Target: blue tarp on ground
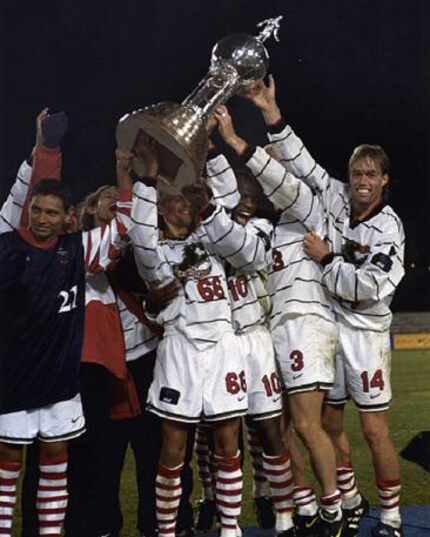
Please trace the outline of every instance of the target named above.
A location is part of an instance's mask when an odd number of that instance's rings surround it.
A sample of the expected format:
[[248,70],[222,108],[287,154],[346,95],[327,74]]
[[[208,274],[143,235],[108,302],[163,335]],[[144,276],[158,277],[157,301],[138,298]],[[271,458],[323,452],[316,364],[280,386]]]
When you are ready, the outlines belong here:
[[[412,506],[402,508],[402,512],[404,531],[404,537],[430,537],[430,506],[424,505]],[[377,509],[371,509],[370,513],[362,522],[360,529],[360,537],[370,537],[370,529],[376,524],[379,517]],[[264,531],[257,528],[245,528],[243,531],[243,537],[273,537],[273,531]],[[205,535],[208,537],[215,537],[217,533],[211,532]]]

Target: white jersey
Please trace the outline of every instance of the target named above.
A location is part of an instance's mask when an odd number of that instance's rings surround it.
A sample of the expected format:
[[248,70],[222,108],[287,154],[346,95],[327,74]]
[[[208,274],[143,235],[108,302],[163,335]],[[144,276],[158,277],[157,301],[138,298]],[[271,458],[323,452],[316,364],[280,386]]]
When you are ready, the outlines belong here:
[[19,168],[16,179],[7,198],[0,211],[0,234],[17,229],[19,228],[21,219],[22,212],[30,187],[32,171],[32,167],[25,160]]
[[147,187],[140,182],[140,190],[136,194],[144,201],[139,221],[145,221],[148,231],[137,225],[130,235],[133,241],[137,265],[140,275],[151,285],[164,285],[176,278],[182,283],[178,296],[169,303],[157,316],[156,322],[163,326],[165,336],[178,333],[185,335],[190,342],[200,350],[215,344],[225,332],[233,332],[231,310],[226,276],[224,266],[226,262],[242,271],[254,271],[266,268],[266,241],[254,230],[244,228],[231,220],[222,207],[212,205],[212,212],[200,225],[196,231],[182,240],[161,240],[159,236],[156,201],[157,191],[151,186]]
[[324,210],[324,218],[327,224],[327,238],[335,256],[332,262],[324,267],[322,281],[333,298],[337,314],[348,324],[356,328],[377,331],[384,331],[389,329],[392,317],[390,304],[396,288],[404,274],[403,262],[405,237],[402,224],[399,218],[389,205],[381,206],[363,221],[351,222],[351,211],[349,185],[334,179],[319,165],[315,161],[291,128],[287,126],[281,133],[271,136],[271,140],[276,143],[276,149],[287,169],[306,182],[320,201]]
[[159,341],[159,337],[151,331],[151,329],[137,318],[127,307],[118,295],[116,298],[121,322],[125,346],[126,360],[127,362],[135,360],[154,350],[157,346]]
[[310,188],[287,171],[284,167],[261,148],[257,147],[253,155],[247,163],[248,167],[259,182],[268,198],[282,213],[278,223],[275,228],[272,245],[273,251],[273,262],[268,274],[267,286],[273,306],[270,318],[272,329],[282,322],[285,315],[302,315],[313,314],[321,316],[330,321],[334,320],[332,304],[321,282],[323,272],[321,267],[305,254],[303,247],[304,234],[313,229],[324,235],[324,216],[320,202],[313,194]]
[[[267,277],[267,272],[241,272],[228,265],[226,269],[228,280],[228,286],[231,305],[234,329],[236,333],[245,333],[254,327],[266,324],[271,307],[270,299],[265,284]],[[208,183],[218,203],[227,209],[233,209],[240,201],[240,195],[235,174],[224,155],[219,155],[207,162]],[[268,270],[270,268],[272,255],[271,242],[274,227],[266,219],[252,218],[247,224],[248,228],[254,228],[263,237],[267,237],[266,254]]]

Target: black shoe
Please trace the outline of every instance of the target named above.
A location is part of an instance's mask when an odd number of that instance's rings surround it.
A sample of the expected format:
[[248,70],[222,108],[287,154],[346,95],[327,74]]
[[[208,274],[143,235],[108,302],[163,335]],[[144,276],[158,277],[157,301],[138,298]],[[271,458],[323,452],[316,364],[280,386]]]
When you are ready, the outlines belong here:
[[274,512],[272,500],[270,497],[263,496],[265,497],[259,497],[254,499],[254,504],[258,526],[262,529],[271,529],[275,527],[276,520],[276,516]]
[[367,499],[362,496],[360,504],[356,507],[352,509],[343,509],[344,523],[344,527],[342,537],[357,537],[359,533],[359,528],[360,522],[369,511],[369,503]]
[[217,512],[216,505],[214,500],[209,500],[205,499],[200,501],[198,507],[197,519],[195,527],[197,531],[205,532],[211,530],[214,525],[217,518]]
[[372,528],[371,533],[371,537],[403,537],[403,531],[402,527],[398,528],[395,528],[389,525],[383,523],[379,521],[376,527]]
[[318,514],[313,515],[306,515],[294,514],[294,521],[296,532],[297,537],[312,537],[315,533],[315,528],[317,521],[318,523],[319,518]]
[[340,520],[335,520],[337,513],[333,514],[324,510],[320,509],[318,519],[314,526],[313,533],[310,535],[317,537],[341,537],[344,524],[343,516]]

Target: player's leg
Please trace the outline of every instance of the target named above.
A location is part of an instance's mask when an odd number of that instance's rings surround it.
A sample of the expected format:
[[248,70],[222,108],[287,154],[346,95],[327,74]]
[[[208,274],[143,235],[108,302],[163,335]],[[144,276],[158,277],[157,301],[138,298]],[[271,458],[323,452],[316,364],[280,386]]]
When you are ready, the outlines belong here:
[[216,469],[216,503],[220,519],[221,527],[221,532],[220,537],[236,537],[238,522],[241,510],[243,477],[242,473],[238,438],[240,427],[240,418],[232,418],[232,419],[214,422],[214,458]]
[[262,529],[271,529],[275,527],[276,518],[273,509],[273,505],[271,497],[270,485],[266,477],[263,464],[263,448],[260,441],[257,429],[254,422],[247,415],[246,422],[246,428],[248,440],[248,448],[253,471],[252,490],[256,515],[258,526]]
[[23,445],[6,443],[0,440],[0,485],[2,500],[0,503],[0,515],[2,522],[2,531],[4,536],[12,536],[12,526],[17,493],[17,484],[22,466],[23,456]]
[[196,530],[205,532],[210,530],[213,526],[215,522],[217,513],[215,501],[215,487],[216,473],[213,454],[213,425],[202,422],[196,427],[195,450],[200,481],[202,489],[202,496],[198,506],[198,511],[196,525]]
[[323,414],[323,424],[331,439],[335,448],[336,454],[337,470],[337,483],[342,496],[342,506],[345,519],[343,533],[344,537],[355,537],[358,533],[361,519],[365,516],[369,509],[369,504],[366,498],[359,491],[355,474],[352,463],[350,442],[344,428],[344,418],[345,402],[339,402],[341,398],[340,391],[336,391],[337,385],[329,394],[333,397],[337,394],[338,403],[334,404],[328,403],[324,405]]
[[288,448],[290,455],[294,486],[293,493],[293,500],[295,508],[294,521],[296,529],[296,533],[298,537],[305,536],[310,533],[318,519],[318,505],[315,493],[306,477],[305,466],[305,462],[301,447],[303,445],[300,441],[292,425],[290,414],[288,407],[287,399],[285,397],[283,427],[283,435],[284,441]]
[[341,324],[341,333],[342,345],[345,356],[345,367],[349,393],[359,409],[363,433],[371,451],[381,507],[381,520],[371,533],[376,537],[383,536],[398,537],[402,534],[400,508],[400,474],[398,457],[390,435],[386,413],[389,407],[392,395],[390,376],[391,370],[391,358],[390,337],[388,332],[381,333],[355,329],[349,326]]
[[273,418],[254,421],[263,449],[263,466],[271,491],[271,495],[276,515],[276,521],[275,526],[277,534],[284,536],[294,535],[293,508],[293,480],[290,456],[283,442],[281,431],[281,415]]
[[259,441],[262,447],[262,456],[263,468],[266,478],[269,483],[271,497],[276,514],[275,526],[277,534],[286,536],[294,531],[293,514],[293,502],[292,498],[293,486],[290,456],[283,442],[281,430],[282,404],[282,387],[277,370],[272,339],[269,331],[264,326],[258,326],[240,336],[244,343],[244,348],[248,351],[245,359],[248,393],[248,420],[257,431]]
[[[374,529],[373,535],[377,536],[382,535],[387,535],[394,537],[399,537],[401,534],[400,495],[401,486],[400,477],[400,466],[397,451],[394,445],[390,434],[387,417],[387,413],[383,410],[378,412],[360,412],[361,423],[364,436],[369,446],[371,452],[381,509],[381,523],[383,527]],[[391,530],[391,534],[386,532]]]

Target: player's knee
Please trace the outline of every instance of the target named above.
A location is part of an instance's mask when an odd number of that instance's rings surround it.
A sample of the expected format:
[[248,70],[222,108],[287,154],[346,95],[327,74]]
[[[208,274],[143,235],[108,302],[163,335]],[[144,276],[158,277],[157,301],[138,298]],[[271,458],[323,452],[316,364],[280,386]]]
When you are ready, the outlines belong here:
[[321,424],[315,420],[313,420],[305,416],[302,416],[294,419],[294,428],[297,434],[306,445],[311,442],[315,435],[319,434],[321,430]]
[[255,422],[258,431],[261,444],[265,453],[272,456],[277,455],[286,450],[282,438],[280,426],[280,420],[277,418],[267,420],[262,420],[258,422]]
[[382,445],[385,440],[389,438],[389,431],[387,422],[384,416],[375,414],[368,413],[362,420],[362,427],[363,435],[370,447],[375,446]]
[[322,417],[322,424],[324,429],[331,438],[338,438],[343,432],[343,420],[339,419],[337,415],[329,410],[324,410]]
[[63,459],[67,458],[67,442],[40,442],[40,459],[45,461],[49,463],[51,460],[55,461],[59,458]]

